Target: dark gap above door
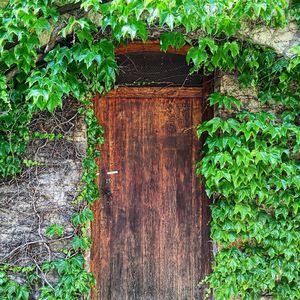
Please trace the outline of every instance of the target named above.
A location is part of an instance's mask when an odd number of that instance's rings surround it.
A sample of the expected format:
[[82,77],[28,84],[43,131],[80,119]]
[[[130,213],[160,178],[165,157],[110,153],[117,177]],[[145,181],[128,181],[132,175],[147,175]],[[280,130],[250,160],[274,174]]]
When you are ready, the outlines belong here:
[[200,71],[197,73],[189,74],[191,66],[186,63],[186,59],[184,55],[160,52],[134,52],[132,53],[122,54],[117,56],[117,60],[119,68],[119,73],[117,77],[117,85],[122,86],[147,87],[199,87],[203,86],[203,76]]

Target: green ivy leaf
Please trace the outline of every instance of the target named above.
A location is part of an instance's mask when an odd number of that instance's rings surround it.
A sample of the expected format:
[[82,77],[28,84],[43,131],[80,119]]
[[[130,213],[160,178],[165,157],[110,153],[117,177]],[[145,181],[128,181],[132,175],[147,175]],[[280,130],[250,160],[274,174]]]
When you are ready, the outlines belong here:
[[62,225],[58,224],[50,224],[52,225],[48,226],[46,230],[46,234],[49,238],[53,238],[54,236],[61,237],[64,235],[64,227]]

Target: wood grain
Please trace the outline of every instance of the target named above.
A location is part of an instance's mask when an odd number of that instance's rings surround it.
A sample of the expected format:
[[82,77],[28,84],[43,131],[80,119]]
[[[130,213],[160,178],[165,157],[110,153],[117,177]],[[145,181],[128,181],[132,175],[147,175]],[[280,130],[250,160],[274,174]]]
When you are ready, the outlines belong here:
[[[132,52],[159,52],[161,51],[160,47],[160,43],[159,40],[149,40],[145,42],[133,41],[135,42],[130,42],[127,44],[122,44],[116,48],[115,53],[116,55],[120,54],[124,54]],[[191,46],[185,44],[182,48],[178,49],[171,47],[168,48],[166,52],[168,53],[172,53],[177,54],[186,55]]]
[[[94,205],[95,220],[92,225],[92,234],[93,244],[91,252],[91,268],[97,279],[97,291],[93,291],[91,298],[105,300],[135,300],[180,300],[203,299],[203,291],[197,287],[197,283],[210,271],[211,249],[209,241],[209,202],[195,174],[195,165],[199,157],[199,143],[195,134],[195,126],[203,120],[203,91],[199,88],[170,89],[144,88],[121,88],[101,98],[97,95],[94,100],[96,116],[105,129],[105,143],[99,163],[100,174],[99,185],[102,191],[102,200]],[[118,171],[118,174],[106,175],[107,171]]]
[[194,98],[192,97],[198,98],[202,98],[203,93],[202,88],[194,87],[187,87],[183,88],[175,87],[142,87],[144,88],[138,87],[118,87],[120,88],[110,91],[104,98],[116,98],[120,99],[129,98],[145,98],[150,99],[159,97],[163,95],[164,98]]

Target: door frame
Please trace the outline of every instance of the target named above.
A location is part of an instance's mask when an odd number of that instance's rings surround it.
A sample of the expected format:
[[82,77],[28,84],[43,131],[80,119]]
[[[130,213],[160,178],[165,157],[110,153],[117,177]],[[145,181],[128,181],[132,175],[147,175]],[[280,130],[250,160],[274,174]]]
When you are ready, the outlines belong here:
[[[160,40],[149,40],[145,42],[139,41],[133,41],[126,44],[120,44],[115,50],[115,55],[118,55],[136,52],[163,52],[160,47]],[[208,97],[215,89],[215,84],[216,72],[212,75],[203,76],[202,89],[202,100],[205,104],[205,114],[203,114],[202,121],[212,119],[214,115],[214,111],[213,107],[209,106],[207,102]],[[191,46],[185,44],[182,48],[178,49],[172,47],[168,47],[166,53],[178,54],[184,56],[186,56]],[[90,258],[92,247],[85,253],[86,261],[86,266],[88,270],[93,273],[92,263]],[[110,97],[115,95],[119,92],[116,90],[110,90],[106,96]],[[94,286],[91,289],[91,299],[96,300],[96,294]],[[93,103],[100,100],[101,95],[97,92],[93,99]],[[117,89],[136,90],[140,88],[128,87],[121,87]],[[97,172],[97,183],[100,187],[100,180],[101,174]],[[205,137],[202,136],[200,140],[200,145],[203,145],[205,141]],[[90,224],[90,236],[93,244],[93,239],[92,232],[91,228],[92,224]],[[208,218],[210,221],[211,216],[209,207],[208,209],[209,213]],[[107,149],[105,146],[105,140],[103,150]],[[210,224],[206,225],[210,228]],[[211,247],[211,251],[213,251],[213,247]],[[100,167],[98,162],[99,171]],[[157,89],[163,89],[162,87]]]

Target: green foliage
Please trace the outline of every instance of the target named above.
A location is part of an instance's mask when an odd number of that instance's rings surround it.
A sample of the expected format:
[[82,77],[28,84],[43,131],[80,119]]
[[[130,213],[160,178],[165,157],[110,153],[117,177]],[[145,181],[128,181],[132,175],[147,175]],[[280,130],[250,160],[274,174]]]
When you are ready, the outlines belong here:
[[21,165],[21,155],[25,152],[28,140],[29,140],[29,134],[28,125],[32,115],[32,110],[28,104],[23,102],[25,98],[17,91],[11,92],[9,106],[6,102],[0,101],[0,108],[1,112],[0,117],[0,128],[1,132],[0,139],[0,176],[10,176],[19,172]]
[[231,299],[235,295],[239,294],[242,299],[260,299],[262,294],[269,294],[271,289],[274,299],[299,299],[299,283],[296,277],[299,276],[299,262],[295,260],[286,261],[285,257],[276,256],[272,258],[272,255],[266,255],[260,247],[247,247],[242,251],[234,247],[220,251],[217,255],[215,261],[219,268],[214,268],[215,276],[210,278],[212,285],[219,287],[215,294],[217,299]]
[[79,224],[83,224],[93,220],[93,214],[92,210],[88,207],[86,207],[83,211],[79,213],[77,212],[72,215],[72,223],[75,225],[73,226],[78,226]]
[[[138,36],[144,40],[146,39],[146,35],[143,30],[136,30],[136,23],[143,24],[140,20],[145,20],[151,26],[158,21],[160,27],[167,26],[171,31],[176,27],[183,26],[186,32],[201,29],[209,35],[223,35],[232,36],[241,26],[242,22],[253,21],[261,21],[268,25],[282,25],[286,24],[286,13],[288,8],[286,2],[273,0],[265,1],[248,1],[245,5],[245,1],[211,1],[201,0],[175,1],[171,0],[165,1],[143,1],[139,0],[133,1],[118,0],[99,6],[99,2],[95,6],[91,4],[90,8],[101,12],[105,16],[101,25],[104,31],[109,25],[112,30],[112,35],[118,40],[129,37],[134,38]],[[88,4],[83,5],[87,8]]]
[[[57,271],[59,275],[58,281],[52,286],[36,275],[39,271],[36,265],[29,269],[14,267],[0,272],[0,297],[7,299],[28,299],[31,285],[40,285],[40,299],[81,299],[95,282],[91,274],[85,271],[82,253],[91,243],[88,233],[89,222],[94,219],[90,207],[99,196],[96,180],[98,167],[95,161],[99,156],[98,146],[103,144],[103,129],[98,125],[90,100],[96,92],[105,93],[113,87],[116,78],[117,66],[114,54],[114,47],[128,39],[148,40],[148,28],[157,26],[164,31],[160,36],[161,50],[166,51],[169,47],[180,48],[186,44],[191,46],[186,56],[187,63],[192,64],[191,73],[203,67],[204,72],[210,73],[217,69],[237,73],[241,85],[258,87],[260,102],[265,105],[277,105],[283,108],[280,115],[243,112],[240,101],[229,95],[213,94],[209,99],[211,105],[237,113],[235,117],[226,120],[215,118],[202,124],[198,129],[199,136],[204,132],[207,136],[203,158],[196,171],[206,180],[207,193],[215,198],[212,208],[212,237],[218,243],[220,250],[215,259],[214,271],[207,280],[214,289],[217,299],[230,299],[238,295],[243,299],[257,299],[262,295],[271,295],[278,299],[299,299],[299,219],[297,215],[299,208],[299,122],[300,100],[299,96],[300,64],[299,46],[294,48],[294,56],[290,59],[278,57],[272,49],[263,49],[247,41],[240,41],[234,37],[243,24],[250,23],[271,26],[286,26],[289,17],[299,23],[299,5],[293,2],[289,8],[286,0],[229,1],[191,0],[131,0],[98,1],[94,0],[76,1],[30,0],[22,1],[10,0],[7,5],[1,6],[0,29],[0,177],[14,176],[20,172],[21,167],[31,167],[39,163],[22,158],[30,138],[54,140],[61,139],[61,135],[38,132],[29,137],[28,125],[34,113],[40,110],[53,111],[62,105],[62,97],[71,96],[83,102],[79,111],[85,119],[87,126],[88,145],[86,157],[83,161],[83,172],[79,195],[74,202],[80,209],[70,218],[76,230],[71,249],[65,249],[66,259],[43,263],[43,272]],[[26,273],[28,283],[21,285],[7,277],[7,271]],[[51,238],[64,236],[64,228],[57,224],[51,224],[45,233]],[[189,37],[192,31],[203,32],[197,41]]]
[[31,137],[33,139],[46,139],[50,141],[58,140],[63,138],[64,137],[61,133],[57,134],[52,133],[40,132],[37,131],[33,133]]
[[61,237],[64,235],[64,227],[62,225],[56,224],[51,224],[46,230],[46,234],[49,238],[53,238],[54,236]]
[[[62,96],[66,94],[70,94],[75,97],[79,97],[83,88],[81,79],[78,83],[80,73],[85,80],[92,80],[93,88],[102,91],[100,83],[103,82],[106,89],[110,88],[115,79],[115,73],[116,65],[113,54],[113,47],[108,40],[103,39],[97,44],[91,45],[86,38],[79,44],[77,44],[70,48],[58,46],[48,53],[45,59],[48,63],[45,68],[33,71],[31,76],[25,81],[28,83],[29,89],[26,99],[31,102],[39,109],[47,109],[51,112],[58,106],[62,106]],[[81,32],[79,31],[77,35]]]
[[231,110],[233,105],[235,105],[239,110],[241,106],[241,101],[231,96],[224,96],[219,93],[215,92],[216,93],[211,94],[208,99],[211,106],[213,105],[217,105],[217,108],[221,108],[225,107],[227,110]]
[[0,299],[13,300],[27,300],[29,297],[29,288],[27,284],[20,284],[15,281],[11,280],[6,274],[4,271],[0,271]]
[[179,32],[169,32],[165,33],[162,33],[160,37],[160,44],[161,50],[166,51],[168,50],[169,46],[174,48],[178,49],[182,48],[185,44],[186,43],[185,38],[183,34]]
[[24,165],[29,168],[29,167],[38,166],[42,165],[43,164],[39,162],[34,160],[30,160],[24,159],[23,162]]
[[[230,299],[234,297],[240,297],[244,299],[258,299],[264,295],[271,295],[276,299],[299,299],[299,275],[300,237],[299,233],[300,183],[299,145],[300,127],[293,122],[295,118],[287,118],[287,111],[281,119],[270,113],[262,112],[258,113],[238,112],[235,117],[224,120],[217,117],[205,122],[198,127],[198,136],[208,133],[205,145],[205,155],[197,167],[197,172],[205,178],[206,190],[209,196],[214,195],[214,201],[211,207],[212,213],[211,236],[218,244],[220,250],[216,257],[212,273],[207,280],[215,290],[215,296],[219,299]],[[210,96],[211,103],[229,107],[226,103],[227,98],[218,94]]]
[[78,295],[88,295],[90,291],[90,286],[95,284],[95,280],[91,273],[87,272],[84,268],[84,257],[79,254],[78,255],[64,259],[51,262],[46,262],[42,267],[44,272],[56,271],[59,275],[59,279],[56,285],[52,287],[50,286],[42,286],[40,289],[40,300],[64,300],[66,299],[71,300],[78,299]]

